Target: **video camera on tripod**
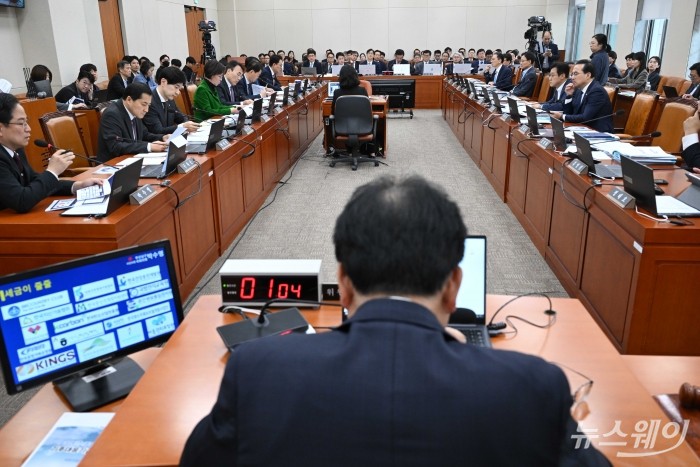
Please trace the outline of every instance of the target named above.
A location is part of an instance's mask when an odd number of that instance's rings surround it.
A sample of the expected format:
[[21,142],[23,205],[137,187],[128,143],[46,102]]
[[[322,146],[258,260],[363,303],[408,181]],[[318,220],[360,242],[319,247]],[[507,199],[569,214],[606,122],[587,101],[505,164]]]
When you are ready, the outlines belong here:
[[216,59],[216,52],[214,47],[211,41],[211,32],[217,31],[216,24],[213,20],[207,21],[199,21],[198,29],[202,32],[203,52],[200,63],[204,64],[209,60]]
[[528,25],[529,29],[524,33],[524,38],[527,39],[527,49],[532,51],[536,48],[537,44],[537,35],[538,31],[544,32],[547,31],[551,32],[552,26],[550,22],[547,22],[544,16],[533,16],[528,19]]

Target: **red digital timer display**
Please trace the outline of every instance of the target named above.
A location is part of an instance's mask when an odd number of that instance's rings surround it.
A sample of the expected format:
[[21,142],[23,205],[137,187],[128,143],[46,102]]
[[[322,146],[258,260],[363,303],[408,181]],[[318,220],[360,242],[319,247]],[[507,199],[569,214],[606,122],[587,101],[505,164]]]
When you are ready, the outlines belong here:
[[306,300],[319,301],[319,287],[317,275],[262,275],[258,274],[238,275],[231,275],[227,274],[221,276],[222,293],[224,304],[262,304],[273,299]]

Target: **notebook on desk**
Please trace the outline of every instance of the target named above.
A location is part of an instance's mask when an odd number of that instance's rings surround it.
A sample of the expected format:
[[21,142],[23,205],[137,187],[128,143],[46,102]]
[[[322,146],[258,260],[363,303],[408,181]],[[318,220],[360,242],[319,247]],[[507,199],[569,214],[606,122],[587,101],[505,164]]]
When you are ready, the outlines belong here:
[[589,174],[591,174],[600,178],[618,178],[622,177],[622,168],[617,165],[608,165],[598,164],[597,166],[592,151],[590,141],[582,136],[578,133],[574,132],[574,138],[577,150],[577,158],[587,165]]
[[[190,134],[186,147],[186,153],[192,153],[203,154],[212,148],[218,141],[222,139],[222,135],[226,119],[222,118],[211,124],[207,139],[204,141],[200,139],[200,135],[194,134]],[[191,140],[195,138],[195,142]]]
[[[465,248],[464,255],[459,265],[462,270],[463,277],[456,299],[456,305],[457,311],[451,315],[449,325],[463,333],[467,338],[468,343],[485,347],[491,347],[491,343],[486,325],[486,267],[487,261],[486,236],[468,236],[465,240]],[[460,323],[462,316],[468,316],[467,321],[472,319],[470,311],[475,315],[471,323]]]
[[159,179],[167,177],[170,173],[174,172],[179,164],[186,159],[186,143],[182,141],[183,144],[177,145],[176,142],[171,141],[168,146],[168,151],[164,161],[158,165],[148,165],[141,168],[140,173],[140,178],[159,178]]

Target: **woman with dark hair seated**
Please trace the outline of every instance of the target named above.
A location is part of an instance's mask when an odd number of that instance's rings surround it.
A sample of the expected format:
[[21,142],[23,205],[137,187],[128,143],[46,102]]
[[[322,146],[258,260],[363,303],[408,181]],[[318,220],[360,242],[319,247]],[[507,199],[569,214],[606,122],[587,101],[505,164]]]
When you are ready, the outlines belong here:
[[623,78],[619,79],[609,79],[610,83],[615,84],[621,87],[633,89],[637,91],[644,91],[648,77],[648,73],[645,67],[646,61],[646,54],[643,52],[637,52],[632,54],[631,67]]
[[226,68],[218,60],[209,60],[204,67],[204,78],[196,89],[194,97],[194,113],[195,121],[202,121],[217,116],[239,113],[237,107],[233,107],[223,104],[220,99],[216,89],[221,82]]
[[152,92],[154,92],[157,86],[157,84],[153,76],[154,70],[155,72],[154,64],[147,60],[141,63],[140,68],[140,73],[134,76],[134,82],[137,82],[148,85]]
[[351,65],[344,65],[339,72],[339,83],[340,87],[333,93],[332,113],[334,113],[336,100],[340,97],[346,95],[359,95],[368,96],[367,92],[364,88],[360,86],[360,80],[355,68]]
[[647,65],[648,75],[647,79],[650,84],[650,90],[656,92],[659,86],[661,75],[660,76],[661,64],[661,58],[658,56],[652,56],[648,61]]

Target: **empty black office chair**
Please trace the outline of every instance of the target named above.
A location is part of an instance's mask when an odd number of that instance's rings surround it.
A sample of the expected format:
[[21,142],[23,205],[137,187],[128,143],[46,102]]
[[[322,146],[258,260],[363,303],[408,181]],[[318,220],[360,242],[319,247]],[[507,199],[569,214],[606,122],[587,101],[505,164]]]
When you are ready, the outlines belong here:
[[339,97],[335,104],[334,114],[330,116],[330,122],[333,145],[337,148],[337,143],[342,142],[347,149],[347,154],[335,153],[329,165],[333,168],[337,162],[350,162],[354,171],[360,162],[374,162],[375,167],[379,165],[379,161],[373,157],[362,156],[359,151],[361,143],[373,143],[376,148],[378,116],[373,114],[370,100],[367,96],[351,95]]

